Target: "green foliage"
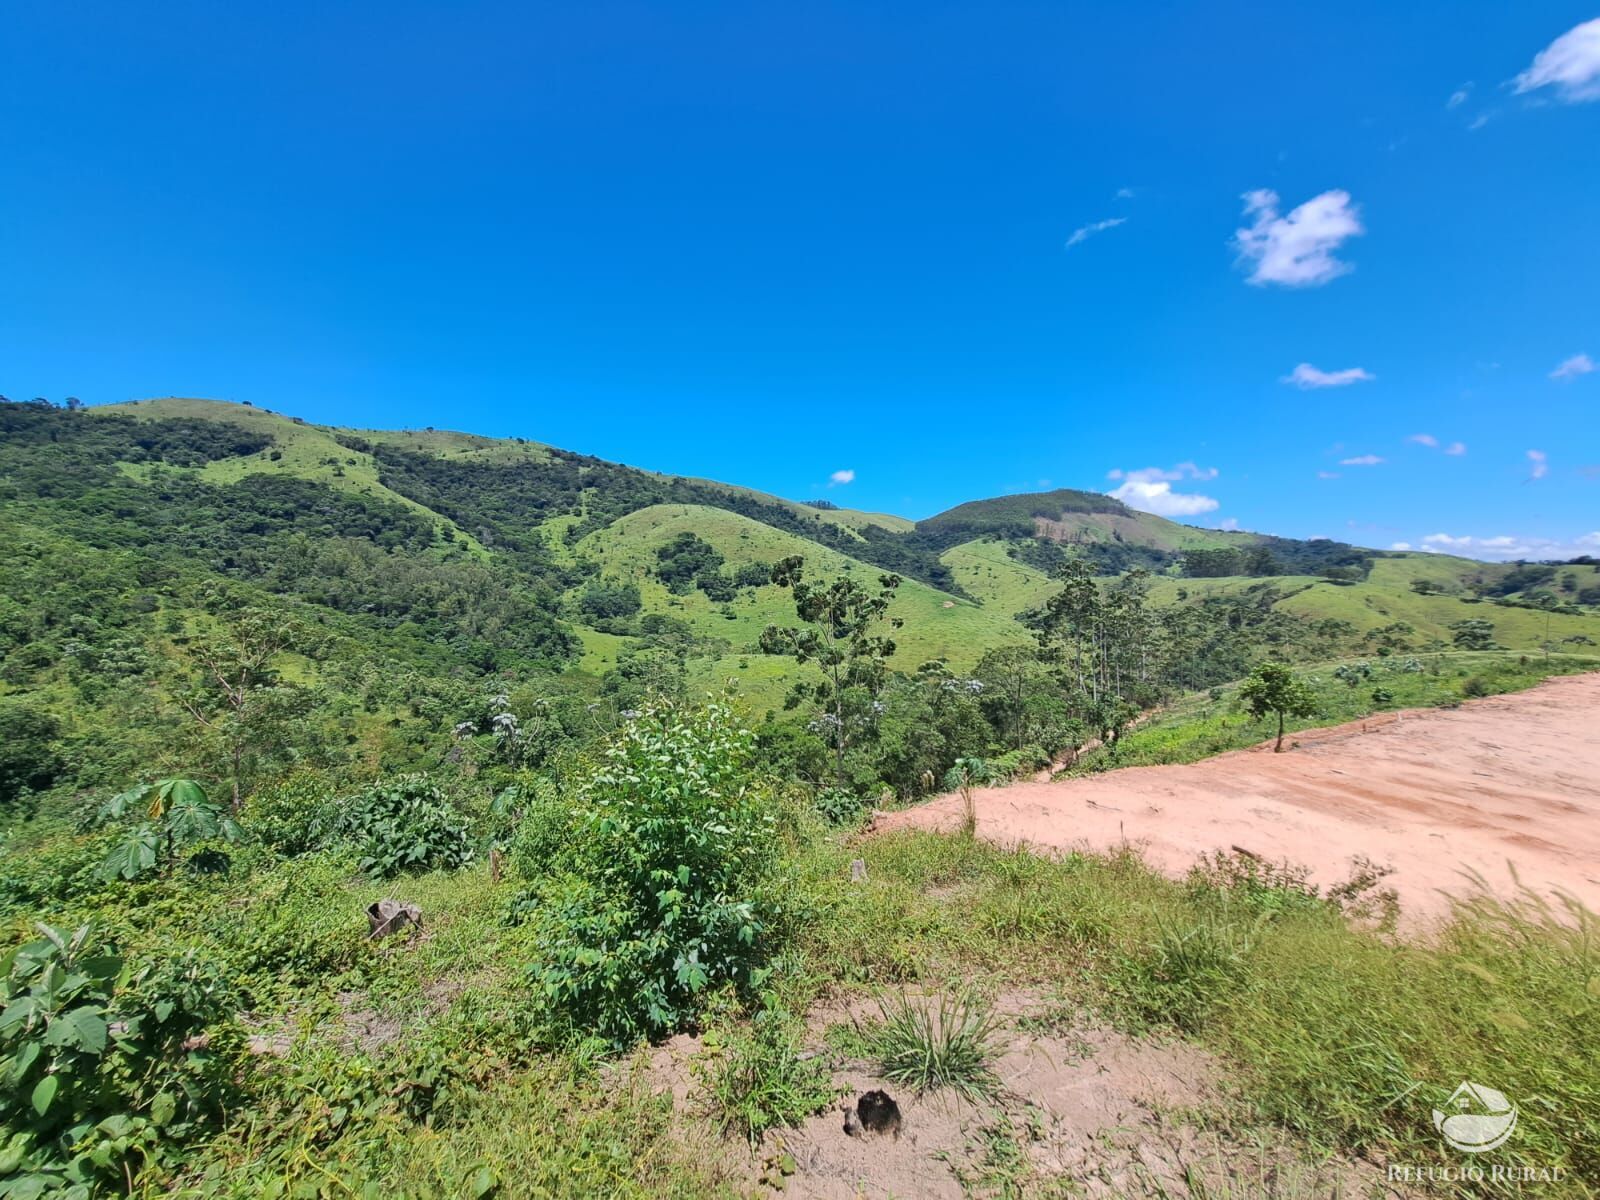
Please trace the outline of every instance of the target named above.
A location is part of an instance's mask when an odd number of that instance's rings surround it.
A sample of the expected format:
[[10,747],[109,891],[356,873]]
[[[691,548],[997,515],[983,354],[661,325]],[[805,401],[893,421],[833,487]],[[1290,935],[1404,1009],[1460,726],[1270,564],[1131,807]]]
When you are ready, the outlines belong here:
[[331,788],[323,777],[312,771],[298,771],[255,791],[245,803],[241,813],[241,823],[250,839],[265,846],[286,857],[293,857],[320,848],[319,842],[329,829],[333,820]]
[[[696,585],[709,594],[732,589],[718,585],[722,582],[719,573],[724,557],[712,546],[691,532],[684,532],[657,550],[656,576],[675,594],[684,594]],[[727,598],[720,595],[712,595],[712,599]]]
[[1449,628],[1454,631],[1452,640],[1457,649],[1477,651],[1493,650],[1499,648],[1494,641],[1494,626],[1492,622],[1482,619],[1466,619],[1450,623]]
[[706,1085],[724,1131],[743,1138],[755,1147],[769,1129],[796,1125],[825,1106],[835,1095],[826,1061],[819,1057],[801,1057],[803,1024],[779,1008],[763,1007],[754,1016],[747,1031],[737,1030],[715,1039],[717,1052],[706,1072]]
[[999,1054],[993,1040],[998,1026],[990,1006],[971,990],[941,993],[937,1006],[899,993],[892,1002],[879,1001],[879,1017],[861,1030],[863,1044],[885,1078],[924,1093],[947,1087],[972,1102],[992,1096],[999,1084],[992,1062]]
[[782,560],[772,568],[772,583],[792,589],[797,616],[806,624],[801,628],[770,626],[762,633],[761,644],[764,653],[790,655],[801,665],[814,664],[821,674],[820,681],[796,683],[786,702],[789,708],[810,700],[820,709],[816,724],[834,749],[837,779],[841,786],[846,786],[845,755],[851,746],[874,729],[878,711],[877,696],[887,677],[886,661],[895,653],[895,642],[877,631],[886,620],[892,630],[900,627],[900,619],[887,617],[889,605],[901,581],[897,575],[881,575],[876,594],[844,575],[827,584],[810,584],[803,579],[803,559],[797,556]]
[[1315,694],[1285,663],[1265,662],[1257,666],[1239,689],[1238,698],[1255,719],[1259,720],[1269,715],[1277,717],[1277,739],[1274,750],[1282,750],[1285,720],[1292,717],[1309,717],[1317,712],[1317,700]]
[[9,703],[0,706],[0,813],[17,804],[31,793],[49,788],[64,765],[54,743],[60,734],[60,724],[53,715],[29,705]]
[[[235,843],[243,839],[243,831],[224,808],[210,800],[201,785],[191,779],[171,778],[136,786],[116,796],[102,806],[96,818],[99,823],[119,822],[142,807],[145,819],[126,827],[105,858],[100,871],[105,879],[132,880],[149,871],[170,869],[181,850],[197,848],[214,841]],[[202,869],[208,869],[212,860],[201,851],[189,861]]]
[[98,1185],[120,1185],[128,1170],[157,1157],[215,1121],[233,1087],[225,1033],[205,1029],[232,1009],[232,993],[218,971],[188,954],[136,971],[106,946],[91,924],[69,933],[40,923],[41,939],[13,949],[0,963],[3,1009],[0,1013],[0,1062],[6,1085],[0,1089],[0,1125],[12,1135],[0,1154],[0,1194],[21,1197],[53,1192],[87,1197]]
[[445,798],[436,783],[424,774],[407,774],[370,786],[336,804],[329,832],[333,838],[349,843],[358,853],[360,870],[376,878],[389,878],[405,872],[460,869],[472,861],[473,847],[467,821]]
[[695,1017],[710,990],[729,985],[745,990],[761,983],[779,931],[780,906],[773,890],[773,873],[781,845],[773,802],[750,768],[753,737],[720,705],[688,711],[662,706],[647,710],[618,733],[571,796],[564,818],[550,807],[530,817],[517,860],[542,872],[516,909],[533,927],[538,952],[529,976],[570,1029],[624,1047],[640,1036],[668,1035]]
[[1226,912],[1209,914],[1191,924],[1162,925],[1157,936],[1132,957],[1123,960],[1116,978],[1122,997],[1139,1019],[1171,1024],[1187,1030],[1196,1030],[1217,1003],[1243,980],[1264,913],[1250,920]]

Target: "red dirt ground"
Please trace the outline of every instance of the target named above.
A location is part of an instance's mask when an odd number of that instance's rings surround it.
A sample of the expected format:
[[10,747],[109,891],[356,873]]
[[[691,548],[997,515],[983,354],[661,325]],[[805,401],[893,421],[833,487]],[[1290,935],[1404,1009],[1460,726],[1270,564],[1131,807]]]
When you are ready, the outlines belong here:
[[[1068,781],[1023,783],[974,791],[979,835],[996,842],[1059,849],[1110,849],[1128,842],[1140,847],[1153,867],[1182,876],[1201,853],[1239,847],[1268,859],[1310,868],[1312,881],[1325,886],[1346,880],[1358,855],[1395,868],[1385,883],[1398,891],[1404,925],[1413,928],[1449,913],[1447,894],[1471,891],[1467,873],[1480,873],[1502,896],[1514,890],[1514,879],[1546,896],[1562,891],[1600,911],[1600,673],[1554,679],[1529,690],[1465,703],[1457,709],[1410,710],[1291,735],[1283,754],[1272,754],[1270,743],[1187,765],[1127,768]],[[878,816],[875,829],[952,827],[961,820],[961,798],[949,794],[917,808]]]

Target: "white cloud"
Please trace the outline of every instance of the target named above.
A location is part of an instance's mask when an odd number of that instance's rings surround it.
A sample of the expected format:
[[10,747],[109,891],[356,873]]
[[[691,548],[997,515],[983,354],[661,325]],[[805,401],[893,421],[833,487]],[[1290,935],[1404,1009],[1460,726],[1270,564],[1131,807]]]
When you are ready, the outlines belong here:
[[1526,456],[1531,464],[1529,480],[1538,480],[1544,478],[1548,472],[1547,454],[1541,450],[1531,449],[1526,452]]
[[1469,131],[1476,131],[1481,129],[1489,123],[1493,114],[1488,112],[1480,114],[1471,121],[1468,126]]
[[1230,517],[1224,519],[1217,524],[1216,528],[1223,531],[1238,531],[1240,528],[1240,524],[1237,518]]
[[1118,226],[1126,222],[1127,218],[1118,217],[1103,220],[1078,228],[1070,236],[1066,243],[1068,248],[1079,244],[1098,233]]
[[830,477],[829,487],[851,484],[855,480],[856,474],[853,469],[842,469],[833,472]]
[[1453,441],[1442,447],[1439,439],[1430,433],[1418,433],[1405,438],[1408,443],[1419,445],[1434,449],[1441,449],[1445,455],[1454,456],[1464,455],[1467,450],[1465,443],[1458,441]]
[[1120,485],[1108,494],[1136,509],[1167,517],[1194,516],[1213,511],[1219,507],[1218,500],[1202,494],[1173,491],[1172,484],[1186,479],[1204,481],[1217,478],[1218,472],[1214,467],[1203,468],[1187,460],[1170,469],[1151,467],[1130,470],[1114,469],[1107,474],[1109,479],[1120,481]]
[[1578,25],[1559,37],[1537,55],[1532,64],[1514,79],[1516,93],[1524,94],[1552,85],[1563,102],[1574,103],[1600,99],[1600,17]]
[[1340,473],[1324,470],[1320,470],[1316,473],[1318,478],[1324,480],[1330,480],[1337,479],[1341,477]]
[[1376,377],[1361,367],[1355,367],[1331,371],[1324,371],[1308,363],[1302,362],[1296,366],[1290,374],[1280,378],[1280,382],[1294,385],[1304,390],[1346,386],[1360,382],[1372,381]]
[[1213,498],[1196,493],[1180,493],[1172,491],[1172,483],[1165,481],[1149,481],[1129,479],[1108,494],[1133,508],[1165,517],[1193,516],[1213,511],[1219,507],[1219,502]]
[[1469,82],[1452,93],[1447,102],[1447,108],[1452,109],[1456,108],[1463,104],[1469,99],[1473,84]]
[[1573,379],[1600,369],[1587,353],[1581,353],[1570,357],[1564,361],[1550,373],[1550,378],[1557,380],[1566,380]]
[[1439,533],[1428,535],[1421,539],[1421,550],[1495,560],[1528,559],[1562,559],[1576,557],[1600,546],[1600,530],[1580,535],[1566,542],[1542,537],[1503,535],[1485,537]]
[[1134,190],[1129,187],[1122,187],[1117,190],[1115,194],[1115,199],[1132,199],[1135,194]]
[[1363,455],[1347,458],[1340,460],[1340,465],[1347,466],[1377,466],[1387,461],[1379,456],[1370,453]]
[[1411,551],[1413,548],[1409,542],[1399,541],[1391,544],[1389,549],[1395,551]]
[[1365,233],[1348,191],[1329,190],[1296,207],[1285,216],[1279,214],[1279,196],[1271,190],[1261,189],[1245,193],[1245,214],[1253,219],[1250,227],[1237,230],[1234,240],[1241,261],[1255,264],[1247,282],[1258,285],[1275,284],[1292,287],[1320,286],[1354,268],[1335,257],[1334,252],[1347,238]]

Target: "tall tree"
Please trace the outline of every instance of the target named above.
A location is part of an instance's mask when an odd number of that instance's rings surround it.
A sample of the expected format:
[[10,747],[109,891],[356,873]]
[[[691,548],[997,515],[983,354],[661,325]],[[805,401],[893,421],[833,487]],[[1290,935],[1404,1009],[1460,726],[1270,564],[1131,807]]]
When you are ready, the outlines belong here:
[[800,664],[816,664],[821,680],[797,682],[785,703],[790,708],[811,700],[819,709],[818,723],[832,747],[837,778],[842,787],[846,782],[845,752],[875,724],[877,696],[887,677],[887,661],[896,651],[895,641],[879,632],[886,623],[891,630],[901,628],[902,620],[888,617],[889,606],[902,579],[897,574],[880,575],[875,593],[845,575],[826,583],[808,583],[803,578],[804,558],[793,555],[773,565],[771,582],[790,589],[803,627],[768,626],[759,640],[764,653],[790,655]]
[[231,785],[231,808],[236,815],[250,782],[266,763],[286,752],[296,723],[307,714],[311,698],[306,690],[282,679],[277,663],[279,656],[291,647],[308,653],[307,636],[293,623],[260,609],[246,608],[222,613],[218,631],[196,640],[187,649],[194,670],[189,681],[176,692],[179,703],[226,762],[225,774]]

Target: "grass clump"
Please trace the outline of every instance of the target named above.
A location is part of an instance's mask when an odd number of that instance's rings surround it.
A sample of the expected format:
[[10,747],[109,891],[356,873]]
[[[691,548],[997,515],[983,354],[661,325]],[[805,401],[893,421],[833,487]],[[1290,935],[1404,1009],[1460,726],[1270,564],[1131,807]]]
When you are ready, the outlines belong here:
[[706,1038],[719,1051],[705,1071],[705,1083],[724,1133],[741,1137],[754,1147],[769,1129],[798,1125],[804,1118],[821,1110],[836,1094],[825,1059],[802,1051],[802,1026],[791,1014],[770,1006],[757,1013],[747,1029],[734,1028],[725,1038]]
[[863,1028],[863,1044],[885,1078],[922,1093],[947,1088],[973,1102],[993,1095],[1000,1084],[992,1063],[997,1052],[993,1041],[998,1025],[990,1006],[970,990],[943,994],[934,1008],[900,993],[893,1001],[879,1002],[880,1017]]

